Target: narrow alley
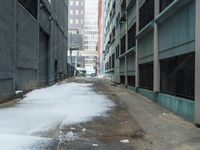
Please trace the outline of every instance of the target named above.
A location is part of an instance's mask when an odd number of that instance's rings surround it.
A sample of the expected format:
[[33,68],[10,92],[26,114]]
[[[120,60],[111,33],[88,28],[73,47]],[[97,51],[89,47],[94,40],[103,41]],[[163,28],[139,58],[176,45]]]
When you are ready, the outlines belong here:
[[24,97],[13,102],[6,103],[1,105],[0,114],[0,144],[2,150],[89,150],[132,150],[136,149],[143,150],[160,150],[164,149],[185,150],[200,149],[199,141],[200,139],[200,131],[191,123],[187,122],[148,100],[117,85],[113,84],[108,80],[104,79],[87,78],[66,80],[50,87],[38,89],[28,93]]

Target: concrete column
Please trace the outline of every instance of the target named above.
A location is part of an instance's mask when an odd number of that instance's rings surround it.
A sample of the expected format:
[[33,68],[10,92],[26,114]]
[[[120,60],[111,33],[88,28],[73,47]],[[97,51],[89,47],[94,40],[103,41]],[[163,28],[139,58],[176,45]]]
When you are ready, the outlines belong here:
[[[128,71],[128,67],[127,64],[128,66],[127,60],[127,56],[125,56],[125,86],[128,86],[128,75],[127,77],[128,72],[126,71]],[[128,16],[127,19],[125,23],[126,33],[126,39],[125,42],[126,40],[125,45],[125,49],[127,53],[128,49]],[[127,12],[126,11],[126,13],[127,13]]]
[[[160,69],[159,54],[159,43],[158,30],[158,26],[155,22],[154,25],[154,70],[153,74],[154,72],[153,77],[153,89],[155,92],[159,92],[160,90]],[[160,1],[158,0],[154,0],[155,11],[154,9],[155,19],[159,14],[160,9],[159,11]]]
[[37,25],[38,31],[37,30],[38,34],[37,39],[38,37],[37,42],[38,42],[37,49],[37,64],[38,62],[37,69],[37,76],[36,83],[37,81],[37,86],[39,86],[39,55],[40,41],[39,42],[40,36],[40,24],[39,26],[40,18],[40,11],[41,7],[40,4],[40,0],[36,0],[38,1],[38,10],[37,19],[38,17],[37,21]]
[[199,125],[200,125],[200,64],[199,66],[200,62],[200,1],[198,0],[196,0],[196,29],[195,47],[195,123]]
[[[139,87],[139,72],[138,57],[138,39],[136,39],[136,43],[135,58],[135,86],[136,88]],[[136,0],[136,35],[139,31],[139,0]]]

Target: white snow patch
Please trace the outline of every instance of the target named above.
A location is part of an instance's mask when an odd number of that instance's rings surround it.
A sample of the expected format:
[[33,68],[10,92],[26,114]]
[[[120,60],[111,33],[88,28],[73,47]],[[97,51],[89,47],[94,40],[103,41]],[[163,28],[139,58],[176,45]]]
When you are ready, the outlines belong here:
[[26,150],[31,149],[29,148],[35,149],[36,147],[35,143],[37,143],[37,147],[39,147],[45,144],[47,144],[52,140],[48,139],[42,138],[30,136],[14,135],[2,135],[4,134],[0,135],[0,149],[3,150]]
[[24,92],[19,90],[17,91],[15,91],[15,93],[16,95],[21,94]]
[[92,146],[96,147],[100,146],[97,144],[92,144]]
[[79,136],[75,133],[74,133],[71,131],[67,133],[65,138],[67,139],[65,140],[71,141],[76,140]]
[[119,142],[124,143],[126,143],[124,144],[131,142],[127,139],[122,140]]
[[85,127],[83,130],[82,128],[82,132],[85,132],[86,131]]
[[71,130],[76,130],[76,128],[72,127],[71,126]]
[[[0,108],[0,149],[7,150],[15,149],[16,150],[23,150],[23,147],[34,143],[37,145],[38,141],[41,141],[41,138],[37,137],[37,133],[46,131],[56,128],[59,124],[61,129],[65,125],[80,123],[89,121],[95,117],[103,116],[110,108],[114,106],[113,102],[108,99],[104,96],[96,93],[91,88],[92,84],[74,83],[66,83],[64,84],[51,86],[51,87],[40,89],[35,90],[25,95],[25,98],[21,101],[18,102],[16,106],[8,108]],[[6,140],[10,138],[14,140]],[[12,146],[13,146],[18,148],[12,148]],[[27,147],[24,149],[29,150]],[[32,138],[27,138],[27,136],[30,137]]]

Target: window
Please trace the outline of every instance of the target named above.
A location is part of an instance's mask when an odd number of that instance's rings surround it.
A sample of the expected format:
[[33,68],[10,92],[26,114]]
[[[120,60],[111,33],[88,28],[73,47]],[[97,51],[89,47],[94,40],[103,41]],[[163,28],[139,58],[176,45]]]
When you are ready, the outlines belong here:
[[123,0],[121,4],[121,13],[123,13],[126,9],[126,0]]
[[146,0],[146,1],[142,6],[139,11],[139,28],[140,30],[145,27],[148,23],[154,19],[154,0]]
[[76,6],[79,6],[79,1],[76,1]]
[[73,15],[73,10],[70,10],[70,15]]
[[79,20],[77,18],[75,21],[75,24],[79,24]]
[[136,24],[135,24],[129,29],[128,34],[128,49],[130,49],[135,46],[135,44],[136,38],[135,40],[136,32]]
[[121,40],[121,54],[120,52],[121,55],[125,53],[126,49],[126,45],[125,47],[126,43],[126,37],[125,39],[126,35],[124,35]]
[[171,58],[166,59],[161,61],[161,92],[172,95],[181,97],[188,98],[193,100],[194,98],[194,73],[195,67],[194,69],[195,63],[195,57],[194,53],[190,53],[192,54],[187,54]]
[[79,11],[77,9],[75,12],[76,15],[79,15]]
[[112,56],[112,69],[116,68],[115,67],[115,53],[113,53]]
[[114,42],[115,38],[115,27],[114,27],[110,36],[110,41],[113,42]]
[[116,48],[116,59],[120,58],[119,57],[119,44]]
[[127,76],[128,84],[130,86],[135,86],[135,76]]
[[160,0],[160,12],[161,12],[175,0]]
[[70,24],[73,24],[73,19],[70,19]]
[[70,6],[73,6],[73,0],[70,1]]
[[36,19],[37,19],[38,11],[38,1],[36,0],[19,0],[19,3],[26,8],[27,11]]
[[125,84],[125,76],[120,76],[120,83]]
[[140,64],[139,67],[139,87],[150,90],[153,90],[153,62],[148,62],[150,63]]
[[113,68],[112,67],[112,59],[110,55],[109,60],[109,69]]

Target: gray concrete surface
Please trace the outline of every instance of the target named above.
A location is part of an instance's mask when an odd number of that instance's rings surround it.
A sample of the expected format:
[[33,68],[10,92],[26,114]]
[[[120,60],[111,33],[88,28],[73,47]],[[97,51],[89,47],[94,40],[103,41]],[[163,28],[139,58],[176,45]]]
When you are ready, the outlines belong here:
[[[63,141],[59,143],[59,149],[64,150],[64,149],[77,150],[91,150],[95,149],[102,150],[168,150],[196,150],[200,149],[200,130],[191,123],[183,120],[182,118],[178,117],[165,109],[143,97],[128,90],[118,86],[112,86],[111,82],[107,80],[97,79],[84,80],[76,80],[76,82],[93,82],[95,91],[100,94],[106,95],[116,103],[116,108],[108,112],[108,117],[96,118],[94,121],[83,124],[76,125],[72,126],[77,129],[77,134],[81,135],[78,140],[67,141],[63,140]],[[124,139],[129,139],[130,143],[124,144],[119,142]],[[71,126],[65,128],[62,132],[70,131]],[[82,129],[86,128],[86,132],[82,133]],[[98,144],[98,147],[95,147],[91,144]]]
[[[112,84],[109,80],[90,78],[86,79],[80,78],[82,79],[74,79],[66,80],[66,82],[93,83],[93,90],[98,93],[106,96],[113,101],[116,105],[115,107],[107,112],[105,116],[98,117],[89,122],[69,125],[65,125],[60,128],[60,125],[50,130],[38,133],[36,136],[53,139],[49,145],[42,144],[34,149],[39,150],[200,150],[200,130],[196,126],[189,122],[185,121],[181,118],[176,116],[158,105],[139,95],[117,85]],[[14,102],[1,105],[2,108],[11,107],[15,107]],[[129,143],[121,143],[120,141],[128,138]],[[71,132],[73,132],[73,136],[71,138],[66,136]]]

